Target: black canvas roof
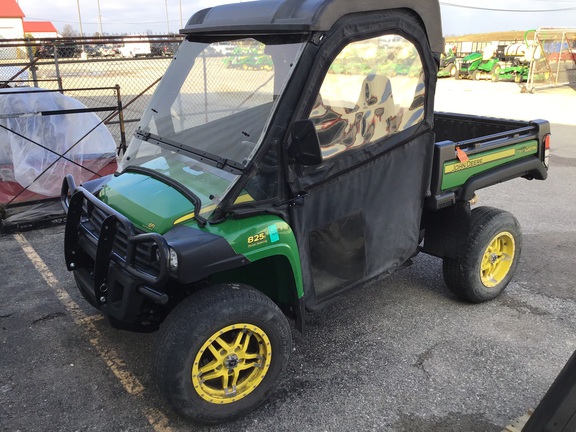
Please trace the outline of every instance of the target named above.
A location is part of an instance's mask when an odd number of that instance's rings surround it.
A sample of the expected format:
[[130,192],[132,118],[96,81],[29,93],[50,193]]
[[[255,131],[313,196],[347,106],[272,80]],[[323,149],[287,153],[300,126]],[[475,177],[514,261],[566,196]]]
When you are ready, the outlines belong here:
[[346,14],[402,8],[410,9],[416,12],[425,24],[432,51],[439,53],[444,51],[444,42],[442,34],[440,9],[438,0],[262,0],[217,6],[201,10],[192,16],[181,33],[186,34],[201,34],[216,33],[229,35],[280,32],[292,33],[316,31],[328,31],[337,20]]

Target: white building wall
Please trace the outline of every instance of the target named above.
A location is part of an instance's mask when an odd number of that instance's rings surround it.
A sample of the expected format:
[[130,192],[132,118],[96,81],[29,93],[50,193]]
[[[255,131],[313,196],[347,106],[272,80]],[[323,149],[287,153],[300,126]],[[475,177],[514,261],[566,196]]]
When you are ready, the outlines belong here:
[[24,36],[22,18],[0,18],[0,38],[9,39],[23,38]]
[[56,38],[58,37],[58,33],[56,32],[28,32],[35,38]]

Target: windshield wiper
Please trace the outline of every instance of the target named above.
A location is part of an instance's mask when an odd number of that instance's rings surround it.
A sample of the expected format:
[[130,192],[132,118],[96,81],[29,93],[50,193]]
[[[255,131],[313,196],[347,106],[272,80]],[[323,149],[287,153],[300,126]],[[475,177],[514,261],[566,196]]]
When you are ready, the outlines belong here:
[[143,174],[155,179],[173,188],[181,194],[193,204],[194,210],[194,217],[200,226],[205,226],[207,222],[206,218],[200,216],[200,212],[202,205],[201,199],[189,189],[173,179],[152,169],[139,166],[134,166],[128,165],[120,174],[128,172]]
[[245,172],[246,167],[240,163],[233,160],[220,157],[211,153],[193,148],[169,139],[158,136],[150,133],[137,130],[134,135],[142,140],[158,145],[169,150],[186,153],[189,156],[196,160],[217,168],[228,171],[234,174],[239,175]]

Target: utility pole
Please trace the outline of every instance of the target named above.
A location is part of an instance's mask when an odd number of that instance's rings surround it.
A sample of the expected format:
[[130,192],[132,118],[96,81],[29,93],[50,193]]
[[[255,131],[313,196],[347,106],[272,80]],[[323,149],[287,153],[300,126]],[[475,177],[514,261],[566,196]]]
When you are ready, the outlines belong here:
[[102,36],[102,24],[100,6],[100,2],[101,1],[97,0],[98,12],[98,28],[99,36]]
[[83,33],[81,17],[80,6],[79,0],[77,0],[77,5],[78,15],[80,31],[80,37],[83,37]]
[[167,0],[165,0],[166,17],[167,29],[167,33],[168,35],[170,31],[169,28],[169,20],[168,11]]

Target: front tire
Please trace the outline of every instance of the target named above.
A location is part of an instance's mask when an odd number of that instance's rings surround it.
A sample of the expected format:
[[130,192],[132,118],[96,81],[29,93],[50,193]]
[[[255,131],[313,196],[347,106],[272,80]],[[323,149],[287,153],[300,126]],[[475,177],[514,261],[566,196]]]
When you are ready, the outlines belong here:
[[451,291],[459,297],[470,302],[478,303],[494,299],[504,290],[512,278],[517,267],[521,253],[522,241],[520,225],[516,219],[511,213],[490,207],[479,207],[472,210],[471,227],[467,243],[461,256],[457,258],[443,258],[443,273],[446,284]]
[[207,424],[214,424],[232,420],[250,412],[267,399],[277,385],[288,363],[292,347],[291,331],[286,318],[280,310],[268,297],[251,287],[237,284],[222,284],[203,289],[191,295],[174,309],[161,327],[153,358],[153,371],[157,385],[170,403],[180,414],[194,421]]
[[491,72],[491,77],[493,82],[494,81],[495,82],[499,80],[499,76],[501,72],[501,67],[499,64],[495,64]]

